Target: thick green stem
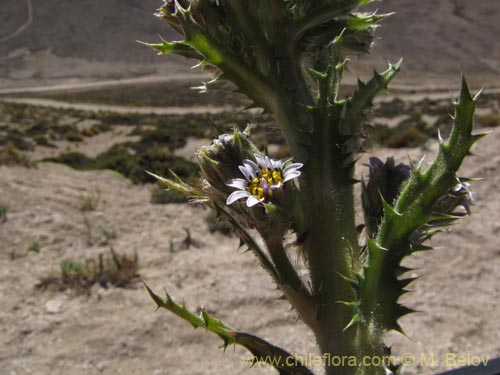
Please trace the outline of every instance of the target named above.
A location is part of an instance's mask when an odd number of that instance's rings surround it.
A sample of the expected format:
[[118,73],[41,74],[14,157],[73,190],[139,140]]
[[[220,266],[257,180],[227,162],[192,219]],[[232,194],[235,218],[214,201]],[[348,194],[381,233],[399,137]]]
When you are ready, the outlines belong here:
[[[353,268],[357,269],[352,255],[358,252],[358,247],[354,219],[352,185],[332,186],[320,177],[328,171],[319,172],[321,162],[316,163],[311,163],[306,172],[311,176],[308,180],[309,214],[310,231],[305,246],[310,268],[314,296],[318,301],[319,307],[317,317],[319,329],[315,332],[321,352],[331,358],[355,359],[354,364],[345,360],[343,367],[332,361],[326,367],[326,375],[383,374],[383,368],[375,366],[362,366],[366,357],[369,362],[372,358],[381,358],[383,344],[376,328],[363,324],[356,324],[346,329],[353,316],[353,310],[341,302],[354,301],[356,297],[352,288],[344,277],[352,278]],[[345,177],[336,176],[333,181],[345,181]]]
[[288,284],[295,292],[307,294],[306,289],[295,268],[292,264],[283,246],[282,237],[281,233],[276,233],[271,227],[269,233],[264,234],[264,238],[269,251],[269,253],[280,278],[280,282]]

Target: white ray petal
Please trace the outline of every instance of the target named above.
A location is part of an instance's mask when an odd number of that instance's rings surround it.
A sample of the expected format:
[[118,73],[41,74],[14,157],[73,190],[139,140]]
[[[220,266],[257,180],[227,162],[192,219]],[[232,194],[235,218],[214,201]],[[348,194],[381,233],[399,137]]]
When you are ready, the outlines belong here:
[[250,195],[247,200],[246,203],[247,207],[252,207],[258,204],[264,200],[264,198],[260,199],[260,200],[251,195]]
[[289,171],[285,174],[284,175],[283,183],[300,176],[301,175],[300,171],[296,170],[291,170],[293,171]]
[[226,202],[227,205],[230,205],[236,201],[243,198],[246,198],[251,195],[250,194],[249,192],[245,191],[238,190],[230,194],[227,199]]

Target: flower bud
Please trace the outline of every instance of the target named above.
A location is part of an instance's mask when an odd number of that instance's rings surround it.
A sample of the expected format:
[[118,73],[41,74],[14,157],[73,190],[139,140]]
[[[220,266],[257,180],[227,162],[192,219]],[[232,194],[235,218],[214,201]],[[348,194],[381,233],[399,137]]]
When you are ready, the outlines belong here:
[[383,215],[383,205],[382,198],[390,204],[397,198],[403,183],[409,176],[410,172],[410,167],[402,163],[396,165],[393,157],[388,157],[385,163],[381,160],[375,157],[370,157],[368,166],[369,168],[369,176],[367,184],[363,180],[362,187],[362,200],[365,219],[365,224],[369,233],[374,233],[379,225]]
[[203,147],[196,153],[203,176],[211,186],[221,192],[228,194],[232,191],[226,184],[227,181],[241,174],[239,167],[245,159],[249,159],[254,160],[254,154],[258,152],[256,146],[250,141],[248,133],[235,130],[233,134],[224,134],[213,140],[212,145]]
[[449,189],[447,195],[440,198],[433,207],[433,212],[441,214],[461,214],[454,211],[458,207],[462,207],[469,216],[472,210],[469,208],[475,204],[475,200],[472,193],[469,189],[470,188],[470,184],[466,182],[461,182],[459,179],[458,182],[453,188]]

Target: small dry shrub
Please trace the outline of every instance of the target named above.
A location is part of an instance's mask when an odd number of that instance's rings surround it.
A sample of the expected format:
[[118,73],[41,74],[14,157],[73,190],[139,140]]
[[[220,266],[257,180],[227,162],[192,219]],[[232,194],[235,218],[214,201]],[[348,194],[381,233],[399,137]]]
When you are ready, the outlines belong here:
[[493,112],[483,115],[477,115],[476,118],[476,122],[478,126],[485,127],[496,127],[500,125],[500,112]]
[[208,227],[210,233],[218,232],[226,236],[231,236],[233,233],[233,229],[229,224],[218,218],[215,212],[211,211],[205,218],[205,221]]
[[0,224],[1,224],[7,221],[7,219],[8,205],[2,202],[0,202]]
[[59,275],[53,275],[43,278],[36,286],[36,288],[42,290],[61,291],[70,289],[74,291],[78,294],[89,294],[92,286],[97,283],[106,288],[110,285],[124,288],[139,277],[138,272],[138,257],[136,253],[132,256],[117,253],[111,248],[108,254],[100,254],[97,259],[75,260],[67,260],[62,262],[60,266]]
[[423,143],[427,138],[425,134],[416,127],[409,127],[406,129],[404,129],[391,135],[385,142],[385,146],[392,148],[415,147]]
[[84,135],[83,135],[79,132],[76,130],[72,130],[67,133],[66,133],[64,137],[65,139],[66,140],[70,142],[83,142],[84,140]]
[[95,190],[87,194],[83,194],[79,195],[79,208],[81,212],[88,212],[96,210],[98,205],[100,201],[100,192],[99,190]]
[[27,252],[35,253],[39,253],[41,248],[39,242],[37,241],[32,241],[28,244],[27,248]]
[[30,160],[30,158],[16,148],[12,143],[8,143],[3,149],[0,154],[0,165],[18,165],[26,167],[31,167],[35,164]]

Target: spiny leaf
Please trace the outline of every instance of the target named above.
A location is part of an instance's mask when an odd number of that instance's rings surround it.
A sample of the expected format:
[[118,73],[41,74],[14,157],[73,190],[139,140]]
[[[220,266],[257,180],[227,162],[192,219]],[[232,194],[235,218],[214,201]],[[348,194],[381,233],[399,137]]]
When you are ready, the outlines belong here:
[[166,296],[164,300],[153,292],[147,284],[144,281],[143,283],[148,293],[153,300],[156,304],[158,308],[163,308],[171,312],[177,316],[191,324],[195,328],[205,327],[204,319],[197,315],[191,312],[183,306],[175,302],[170,296],[167,292],[165,292]]
[[344,121],[344,126],[354,134],[358,133],[361,125],[366,115],[366,111],[372,104],[374,97],[381,91],[386,89],[388,84],[394,77],[400,69],[401,61],[395,64],[389,64],[389,68],[382,73],[375,72],[373,78],[366,83],[358,82],[358,89],[349,102],[348,102],[346,114]]
[[350,29],[359,31],[367,28],[376,26],[376,23],[385,18],[392,15],[393,13],[384,14],[368,13],[355,13],[348,19],[347,24],[348,28]]
[[178,54],[187,58],[200,59],[204,57],[188,44],[184,42],[169,42],[163,40],[162,43],[150,43],[138,42],[144,45],[156,49],[161,54],[169,54],[173,53]]
[[384,217],[391,218],[389,219],[397,220],[397,218],[402,216],[400,213],[395,210],[393,206],[386,202],[386,201],[382,195],[381,194],[382,206],[383,204]]
[[178,191],[186,196],[191,197],[200,197],[203,195],[200,190],[190,185],[185,183],[172,171],[169,171],[175,179],[175,181],[170,179],[159,176],[149,171],[144,171],[161,182],[165,184],[167,188]]
[[256,336],[244,332],[238,331],[210,314],[204,310],[201,311],[201,316],[193,313],[183,306],[178,304],[166,293],[165,301],[153,292],[145,282],[144,284],[146,290],[158,307],[166,309],[191,324],[195,328],[203,328],[219,336],[224,342],[223,347],[225,348],[229,345],[236,344],[244,347],[252,353],[254,357],[254,361],[259,361],[264,362],[276,368],[280,374],[287,375],[314,375],[311,371],[304,366],[300,360],[294,357],[288,352]]
[[393,207],[385,205],[385,211],[376,237],[368,241],[369,255],[365,269],[365,279],[361,286],[362,304],[361,309],[366,319],[379,322],[384,330],[394,329],[402,331],[397,321],[400,317],[414,311],[399,304],[398,299],[407,292],[406,288],[413,278],[397,279],[405,269],[399,265],[404,257],[414,252],[433,249],[422,244],[427,240],[440,231],[439,226],[447,225],[464,215],[453,211],[459,205],[473,204],[463,200],[472,199],[466,185],[456,177],[456,173],[474,141],[472,129],[475,100],[471,94],[464,78],[459,99],[455,106],[455,123],[448,141],[440,140],[440,147],[437,157],[425,173],[414,167]]
[[348,330],[350,328],[357,324],[364,324],[365,322],[364,318],[363,317],[360,313],[356,313],[350,321],[344,328],[343,330],[344,332]]

